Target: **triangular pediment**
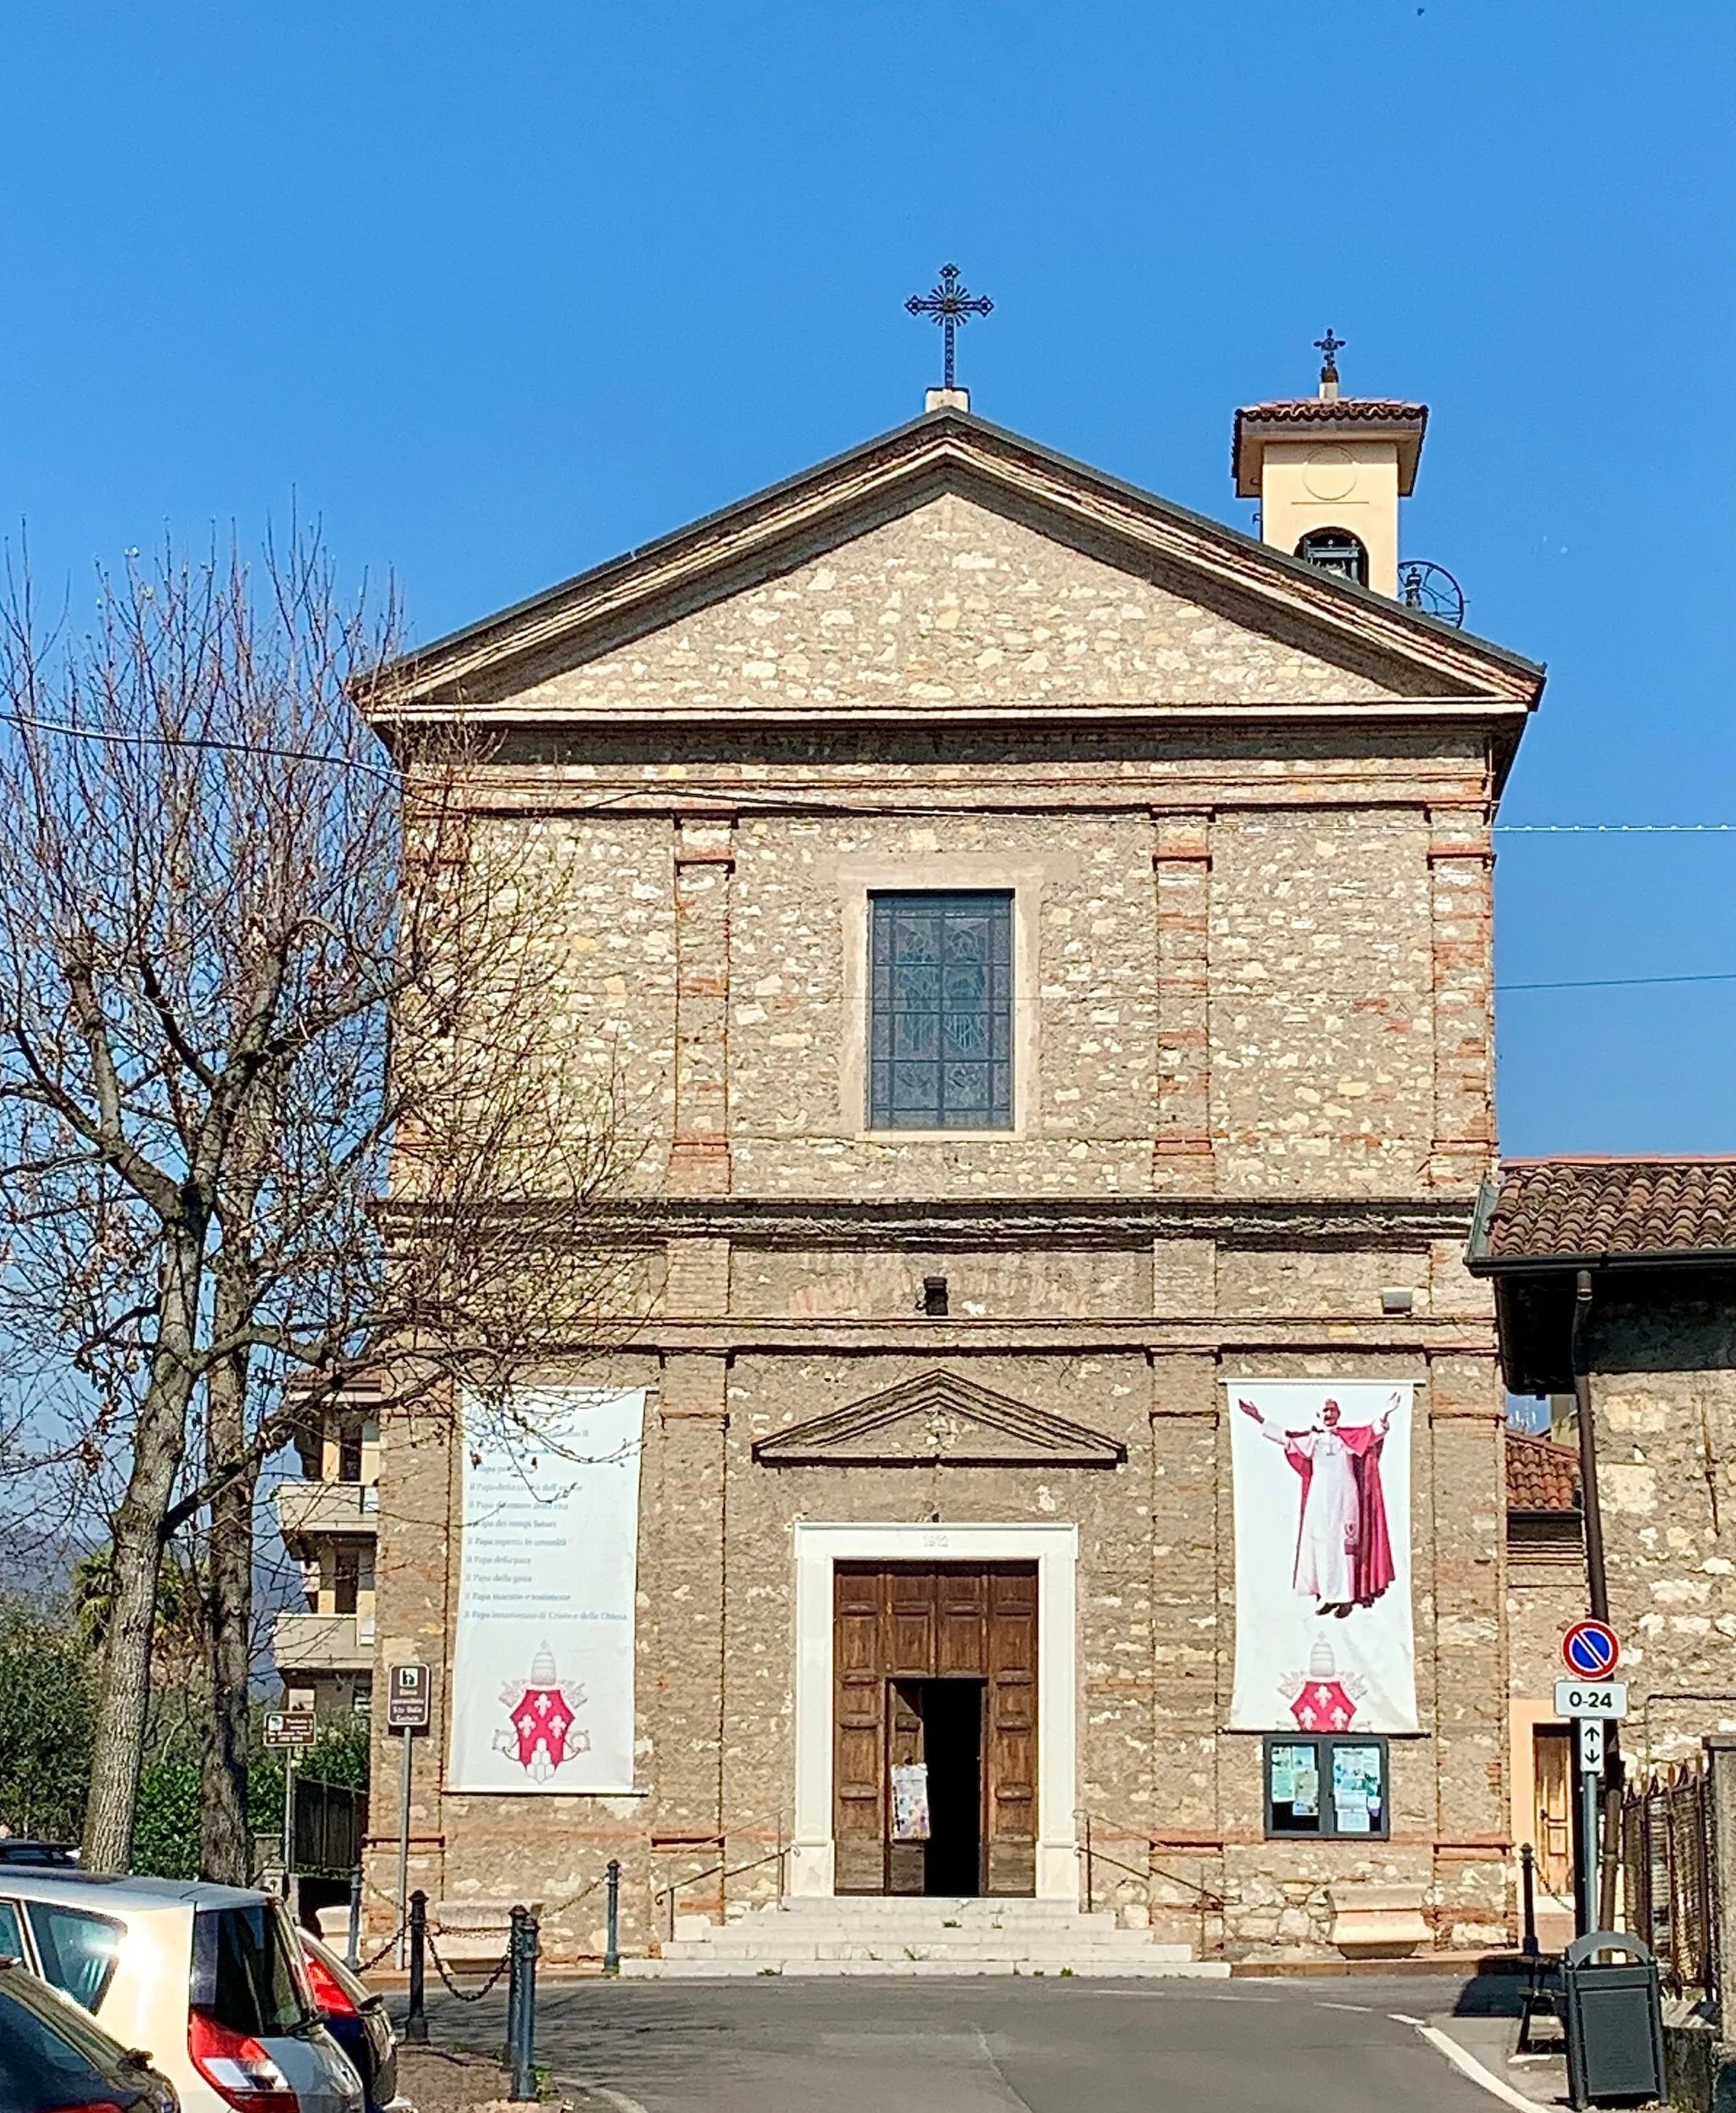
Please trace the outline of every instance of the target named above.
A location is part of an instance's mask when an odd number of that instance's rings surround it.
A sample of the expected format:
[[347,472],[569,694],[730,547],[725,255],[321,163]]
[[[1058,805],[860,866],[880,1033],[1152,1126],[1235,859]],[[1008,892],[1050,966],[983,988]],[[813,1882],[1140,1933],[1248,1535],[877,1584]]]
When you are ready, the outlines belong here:
[[975,715],[1012,719],[1063,712],[1457,703],[1525,709],[1541,689],[1541,671],[1530,663],[1278,553],[1239,531],[1112,479],[963,413],[938,412],[406,658],[381,676],[366,702],[380,724],[465,715],[479,723],[757,720]]
[[753,1449],[756,1461],[769,1466],[1007,1466],[1112,1468],[1126,1461],[1127,1448],[1113,1438],[1004,1395],[954,1373],[935,1370],[757,1442]]

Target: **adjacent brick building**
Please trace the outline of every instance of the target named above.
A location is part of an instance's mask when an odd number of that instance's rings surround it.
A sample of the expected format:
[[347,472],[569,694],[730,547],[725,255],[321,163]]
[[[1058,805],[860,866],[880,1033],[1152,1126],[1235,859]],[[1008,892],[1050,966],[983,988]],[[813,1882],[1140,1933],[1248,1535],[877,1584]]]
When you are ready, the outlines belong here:
[[[412,1871],[449,1932],[492,1931],[512,1899],[538,1900],[555,1956],[602,1949],[602,1866],[619,1858],[628,1952],[768,1895],[907,1888],[887,1832],[886,1773],[948,1671],[984,1684],[981,1859],[954,1891],[1079,1902],[1117,1909],[1123,1924],[1211,1956],[1320,1951],[1386,1931],[1455,1947],[1500,1943],[1511,1930],[1507,1492],[1493,1298],[1463,1257],[1493,1146],[1489,826],[1541,672],[1359,581],[1392,550],[1422,439],[1422,407],[1322,398],[1249,412],[1237,437],[1243,489],[1279,475],[1301,558],[1127,487],[975,418],[954,394],[910,425],[431,648],[398,668],[380,716],[399,729],[465,716],[498,742],[472,787],[480,806],[551,848],[547,922],[580,1043],[616,1070],[645,1148],[617,1226],[654,1264],[654,1293],[611,1376],[648,1389],[639,1528],[637,1795],[457,1796],[445,1788],[442,1727],[417,1747],[409,1821]],[[1420,1733],[1391,1739],[1388,1836],[1360,1842],[1268,1839],[1260,1738],[1226,1732],[1234,1615],[1225,1375],[1414,1382],[1412,1513]],[[451,1651],[460,1463],[437,1426],[412,1444],[387,1416],[381,1458],[376,1671]],[[985,966],[963,1014],[898,1012],[924,932]],[[397,1754],[376,1754],[372,1921],[395,1884]],[[926,1668],[880,1661],[893,1632],[926,1637]]]
[[[1704,1737],[1736,1734],[1736,1157],[1589,1157],[1507,1160],[1480,1202],[1470,1267],[1494,1288],[1505,1375],[1513,1391],[1550,1398],[1556,1442],[1509,1440],[1510,1482],[1510,1519],[1516,1811],[1530,1804],[1558,1861],[1565,1850],[1565,1727],[1555,1721],[1550,1698],[1562,1627],[1587,1610],[1575,1377],[1591,1408],[1610,1616],[1622,1638],[1631,1712],[1619,1732],[1628,1779],[1698,1754]],[[1515,1477],[1516,1458],[1538,1464]]]

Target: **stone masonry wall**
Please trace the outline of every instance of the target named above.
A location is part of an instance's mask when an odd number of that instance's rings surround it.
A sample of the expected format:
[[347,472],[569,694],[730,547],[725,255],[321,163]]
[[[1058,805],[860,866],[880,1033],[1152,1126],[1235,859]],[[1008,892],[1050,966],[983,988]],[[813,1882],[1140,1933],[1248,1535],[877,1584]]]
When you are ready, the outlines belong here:
[[1727,1298],[1661,1300],[1650,1309],[1605,1300],[1594,1312],[1592,1387],[1611,1617],[1623,1639],[1623,1673],[1631,1682],[1630,1718],[1622,1729],[1622,1749],[1630,1769],[1685,1758],[1707,1733],[1736,1731],[1736,1332]]
[[[415,1749],[411,1877],[459,1921],[526,1898],[543,1904],[551,1957],[600,1950],[604,1864],[621,1859],[625,1947],[657,1943],[678,1914],[717,1915],[770,1890],[793,1807],[793,1525],[804,1520],[1077,1523],[1080,1532],[1077,1823],[1151,1877],[1112,1873],[1102,1893],[1181,1942],[1256,1957],[1329,1949],[1331,1887],[1366,1878],[1415,1886],[1444,1944],[1496,1942],[1508,1923],[1507,1643],[1501,1545],[1501,1409],[1488,1293],[1462,1269],[1462,1240],[1489,1132],[1488,747],[1463,723],[1330,719],[1281,726],[1238,706],[1380,704],[1371,682],[957,495],[546,680],[512,704],[524,729],[476,778],[476,795],[545,846],[546,946],[577,1047],[621,1092],[643,1239],[670,1225],[662,1296],[635,1321],[619,1370],[651,1387],[641,1471],[637,1799],[453,1797],[441,1788],[458,1548],[459,1460],[444,1424],[388,1426],[382,1445],[377,1676],[413,1654],[440,1665],[435,1731]],[[1414,1379],[1412,1533],[1421,1735],[1392,1740],[1393,1841],[1312,1844],[1263,1840],[1259,1738],[1225,1732],[1235,1639],[1230,1471],[1224,1375]],[[866,902],[872,889],[990,887],[1015,893],[1015,1128],[943,1138],[870,1135],[865,1111]],[[766,1466],[754,1441],[926,1371],[965,1377],[1121,1442],[1119,1467]],[[395,1877],[398,1757],[377,1725],[368,1911],[378,1942]],[[560,728],[562,710],[646,704],[692,712],[687,729]],[[1223,703],[1221,724],[1104,727],[1093,707]],[[709,715],[754,703],[827,714],[800,733],[721,728]],[[1046,726],[960,725],[959,713],[1055,706]],[[918,1310],[927,1274],[949,1278],[947,1319]],[[881,706],[932,717],[890,731],[869,720]],[[921,1223],[908,1239],[876,1228],[895,1205]],[[1157,1232],[1113,1215],[1143,1204],[1171,1212]]]
[[1387,694],[1365,677],[1239,626],[1163,587],[1055,542],[1032,527],[958,494],[946,494],[837,549],[537,684],[522,700],[531,717],[577,705],[641,703],[698,709],[760,703],[835,708],[895,702],[949,713],[964,706],[1147,699],[1373,698]]

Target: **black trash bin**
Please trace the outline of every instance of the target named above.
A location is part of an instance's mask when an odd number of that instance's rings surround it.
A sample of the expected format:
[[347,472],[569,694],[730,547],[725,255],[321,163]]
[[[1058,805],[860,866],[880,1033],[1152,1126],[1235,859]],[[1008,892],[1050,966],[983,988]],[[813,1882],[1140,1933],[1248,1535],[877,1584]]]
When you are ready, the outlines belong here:
[[[1655,1958],[1644,1941],[1625,1932],[1593,1932],[1572,1942],[1562,1955],[1563,2010],[1566,2029],[1570,2104],[1578,2109],[1590,2105],[1661,2100],[1665,2097],[1665,2065],[1659,1972]],[[1622,1964],[1597,1963],[1600,1953],[1623,1954]]]

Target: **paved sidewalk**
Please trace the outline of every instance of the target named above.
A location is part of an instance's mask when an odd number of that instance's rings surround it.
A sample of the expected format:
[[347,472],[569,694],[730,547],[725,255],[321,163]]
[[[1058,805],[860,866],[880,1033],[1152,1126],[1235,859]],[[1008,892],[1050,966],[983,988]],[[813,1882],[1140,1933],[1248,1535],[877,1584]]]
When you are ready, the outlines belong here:
[[1427,2012],[1427,2027],[1447,2037],[1511,2095],[1507,2101],[1552,2107],[1566,2104],[1566,2069],[1559,2020],[1550,2012],[1535,2017],[1529,2036],[1533,2051],[1521,2053],[1517,2048],[1527,1981],[1519,1975],[1489,1975],[1466,1982],[1451,2009]]
[[[1433,2017],[1457,2020],[1466,1984],[1460,1978],[1359,1981],[1104,1983],[1077,1977],[837,1981],[771,1978],[722,1982],[570,1982],[539,1988],[537,2055],[559,2097],[592,2113],[1270,2113],[1274,2105],[1321,2104],[1344,2113],[1488,2113],[1492,2098],[1427,2037]],[[431,1993],[428,2012],[435,2042],[487,2048],[504,2029],[499,1995],[468,2007]]]

